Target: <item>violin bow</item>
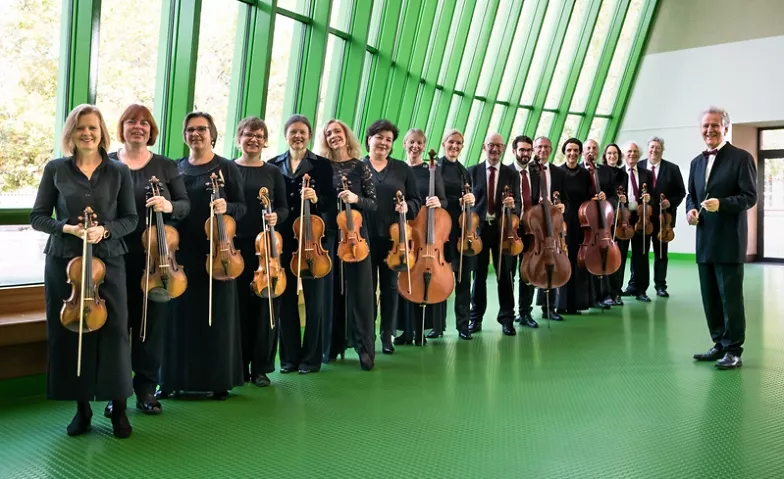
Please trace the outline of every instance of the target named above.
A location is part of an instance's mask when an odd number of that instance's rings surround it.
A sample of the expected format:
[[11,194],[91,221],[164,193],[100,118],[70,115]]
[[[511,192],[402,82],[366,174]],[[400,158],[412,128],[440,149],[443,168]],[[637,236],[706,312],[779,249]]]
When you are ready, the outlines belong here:
[[266,252],[265,257],[266,269],[266,273],[268,284],[268,300],[270,319],[270,325],[271,329],[275,329],[274,314],[272,299],[273,291],[270,269],[269,255],[271,254],[271,231],[264,215],[271,209],[271,204],[268,195],[268,190],[265,188],[261,188],[259,196],[264,206],[264,210],[262,212],[262,220],[263,230],[265,231],[264,240],[264,245]]
[[659,208],[660,206],[659,221],[660,224],[659,229],[659,256],[661,259],[662,255],[662,227],[664,223],[664,217],[662,203],[665,198],[662,192],[660,197]]
[[80,377],[81,373],[82,354],[83,346],[84,323],[85,297],[85,286],[87,262],[86,261],[87,246],[88,242],[87,237],[87,222],[90,220],[87,207],[84,212],[83,227],[82,236],[83,240],[81,278],[81,289],[79,313],[78,349],[77,354],[77,377]]
[[642,251],[645,251],[645,247],[646,225],[645,223],[647,210],[647,203],[644,195],[647,194],[647,184],[643,183],[642,187],[643,195],[642,201],[643,205],[642,224]]
[[[466,215],[468,214],[468,210],[465,204],[461,204],[463,212],[463,219],[461,227],[460,248],[459,270],[458,277],[458,282],[460,282],[462,277],[463,258],[464,252],[465,247],[464,247],[466,231],[465,232],[466,222]],[[461,198],[461,203],[463,203],[462,200]]]
[[506,215],[506,205],[502,206],[501,217],[502,215],[501,225],[499,245],[499,252],[497,270],[497,280],[500,280],[501,272],[502,268],[503,256],[502,247],[503,249],[504,234]]
[[302,248],[304,220],[302,217],[302,213],[304,209],[304,193],[302,195],[310,177],[306,174],[303,178],[301,194],[300,215],[300,221],[298,245],[298,254],[297,283],[297,294],[299,295],[303,290],[301,275],[302,263]]
[[147,213],[146,221],[147,233],[147,250],[146,255],[144,299],[142,321],[140,331],[140,338],[142,342],[146,342],[146,336],[148,312],[149,286],[151,252],[151,239],[152,235],[151,228],[153,212],[153,208],[149,207]]
[[[412,291],[411,284],[411,274],[409,260],[409,256],[410,252],[408,242],[407,227],[407,223],[405,220],[404,212],[400,214],[403,215],[403,221],[401,227],[403,228],[406,268],[408,280],[408,292],[410,295]],[[402,192],[400,198],[402,203],[403,201]]]

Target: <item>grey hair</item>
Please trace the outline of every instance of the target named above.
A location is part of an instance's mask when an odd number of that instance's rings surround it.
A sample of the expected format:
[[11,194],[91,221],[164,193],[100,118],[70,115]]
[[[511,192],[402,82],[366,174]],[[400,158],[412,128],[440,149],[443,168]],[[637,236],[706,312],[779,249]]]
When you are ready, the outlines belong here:
[[665,148],[665,144],[664,139],[658,136],[653,136],[647,141],[648,146],[651,142],[656,142],[660,144],[663,152]]
[[709,108],[702,113],[701,117],[703,117],[707,114],[717,114],[721,115],[722,121],[723,126],[728,127],[730,126],[730,118],[729,113],[725,109],[718,107],[714,106],[710,106]]

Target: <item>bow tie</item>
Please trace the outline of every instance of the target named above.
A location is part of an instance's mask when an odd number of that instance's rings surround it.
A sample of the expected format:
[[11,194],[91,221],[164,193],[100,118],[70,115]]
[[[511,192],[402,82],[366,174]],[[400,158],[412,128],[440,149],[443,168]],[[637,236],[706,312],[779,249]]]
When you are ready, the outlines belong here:
[[703,155],[706,159],[710,157],[709,156],[713,155],[717,155],[718,151],[717,149],[713,149],[711,150],[707,150],[702,153]]

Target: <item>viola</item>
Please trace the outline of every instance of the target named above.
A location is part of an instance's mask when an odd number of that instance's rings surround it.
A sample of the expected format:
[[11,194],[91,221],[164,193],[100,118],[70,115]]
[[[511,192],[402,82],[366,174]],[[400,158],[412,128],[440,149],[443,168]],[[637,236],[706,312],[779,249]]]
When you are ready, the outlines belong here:
[[657,237],[660,243],[669,243],[674,239],[675,235],[673,228],[673,220],[672,215],[669,211],[669,207],[664,208],[660,205],[667,199],[663,193],[660,196],[660,201],[659,205],[660,207],[659,222],[660,228]]
[[636,234],[642,234],[643,237],[652,235],[653,227],[651,220],[653,210],[644,199],[644,197],[647,193],[647,184],[643,183],[641,186],[641,199],[642,197],[641,206],[638,206],[637,212],[638,218],[634,228]]
[[94,257],[92,245],[87,239],[87,228],[97,226],[97,216],[89,206],[83,210],[83,215],[79,217],[83,240],[82,255],[71,259],[66,266],[67,281],[72,287],[70,297],[65,300],[60,312],[60,321],[65,328],[78,333],[77,376],[81,374],[81,355],[83,339],[83,333],[95,331],[103,327],[106,322],[108,315],[106,304],[99,294],[99,287],[105,278],[106,267],[103,261]]
[[[205,231],[210,241],[210,253],[206,262],[206,267],[211,280],[227,281],[237,279],[244,269],[244,261],[239,250],[235,249],[233,241],[236,231],[236,222],[230,215],[226,214],[215,213],[211,206],[210,218],[205,223]],[[220,189],[225,186],[222,173],[218,176],[213,172],[210,177],[210,182],[206,185],[211,194],[211,203],[216,200],[222,198]]]
[[[500,235],[501,239],[500,250],[504,255],[516,257],[523,251],[523,243],[517,233],[520,221],[518,216],[514,214],[511,207],[503,206],[502,210],[501,231]],[[513,196],[510,188],[507,184],[503,191],[503,198],[508,198]],[[500,266],[498,269],[500,274]]]
[[[416,261],[412,230],[411,226],[406,220],[405,213],[398,213],[398,221],[392,224],[389,229],[390,237],[393,243],[385,261],[390,269],[397,272],[408,271],[413,268]],[[404,203],[405,199],[401,191],[397,190],[395,198],[396,204],[399,205]]]
[[634,229],[630,225],[630,211],[626,202],[620,202],[620,196],[626,196],[625,190],[622,186],[618,186],[617,191],[619,198],[616,210],[614,234],[614,239],[629,240],[634,236]]
[[[457,221],[461,224],[461,233],[457,247],[461,255],[470,256],[476,256],[481,252],[483,245],[482,241],[477,232],[479,224],[479,218],[478,214],[472,211],[469,205],[462,203],[461,205],[462,211]],[[469,184],[464,184],[464,195],[471,193],[471,189]]]
[[[290,265],[291,271],[300,279],[304,277],[314,279],[326,276],[332,270],[332,260],[322,246],[322,240],[324,236],[325,226],[323,219],[317,215],[312,215],[310,208],[311,202],[301,196],[301,216],[296,219],[293,224],[293,231],[298,244],[298,249],[293,253]],[[310,176],[306,173],[303,177],[302,190],[310,187]],[[298,290],[301,290],[301,285],[298,281]]]
[[[256,236],[255,243],[256,254],[259,260],[259,264],[251,283],[251,287],[254,293],[259,297],[267,299],[278,298],[286,289],[286,272],[281,265],[282,245],[282,238],[280,233],[271,225],[263,219],[263,230]],[[259,197],[262,207],[262,218],[273,212],[268,189],[263,186],[259,191]]]
[[595,276],[601,276],[614,273],[620,268],[621,260],[620,250],[612,237],[612,230],[614,211],[609,201],[598,199],[598,192],[601,192],[601,186],[597,168],[592,160],[586,160],[588,170],[593,178],[597,193],[595,197],[582,203],[578,211],[578,217],[585,236],[578,252],[578,266],[585,269]]
[[[568,254],[568,246],[566,240],[568,227],[565,221],[562,223],[563,227],[559,236],[560,246],[562,250]],[[553,205],[557,207],[557,206],[561,204],[560,197],[560,193],[556,191],[552,195],[552,201]]]
[[[352,263],[363,261],[369,255],[369,247],[366,240],[361,236],[362,214],[352,208],[351,204],[347,202],[343,202],[346,208],[337,215],[337,223],[340,233],[340,240],[338,244],[338,256],[342,261]],[[344,191],[349,189],[347,178],[343,175],[342,180],[342,188]]]
[[[444,245],[449,239],[451,228],[451,218],[448,212],[442,208],[432,208],[426,207],[421,209],[412,223],[412,228],[416,253],[416,262],[411,270],[401,272],[398,276],[398,289],[401,295],[410,302],[417,304],[436,304],[445,301],[454,290],[454,275],[450,264],[444,258]],[[428,197],[435,196],[436,153],[432,148],[429,152],[429,184]],[[411,289],[407,291],[405,284],[410,281]]]

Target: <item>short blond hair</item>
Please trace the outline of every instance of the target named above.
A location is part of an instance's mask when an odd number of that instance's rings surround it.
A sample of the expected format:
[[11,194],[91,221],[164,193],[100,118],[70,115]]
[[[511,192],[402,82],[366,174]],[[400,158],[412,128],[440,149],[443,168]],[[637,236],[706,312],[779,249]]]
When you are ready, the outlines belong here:
[[410,139],[412,138],[421,140],[424,143],[426,143],[427,139],[424,131],[418,128],[411,128],[405,135],[403,140],[404,144]]
[[446,131],[442,139],[442,140],[441,144],[444,145],[449,137],[455,134],[459,135],[464,143],[465,143],[464,135],[458,130],[453,128]]
[[74,108],[69,114],[66,120],[62,131],[61,144],[61,148],[64,153],[68,155],[73,155],[75,148],[72,138],[72,136],[78,125],[79,119],[83,116],[90,114],[98,116],[101,133],[101,138],[99,146],[105,150],[108,150],[110,146],[110,137],[109,132],[102,114],[96,106],[88,104],[81,104]]
[[316,153],[321,156],[333,161],[337,158],[334,157],[333,151],[329,146],[326,139],[326,132],[330,125],[334,123],[340,125],[343,130],[346,137],[347,149],[347,153],[350,158],[359,159],[361,155],[361,147],[357,138],[350,128],[343,121],[336,119],[331,119],[324,126],[319,133],[318,137]]

